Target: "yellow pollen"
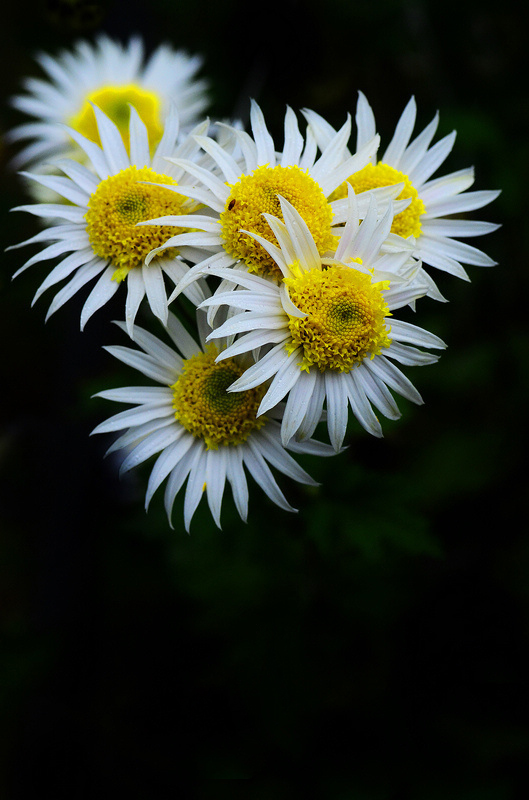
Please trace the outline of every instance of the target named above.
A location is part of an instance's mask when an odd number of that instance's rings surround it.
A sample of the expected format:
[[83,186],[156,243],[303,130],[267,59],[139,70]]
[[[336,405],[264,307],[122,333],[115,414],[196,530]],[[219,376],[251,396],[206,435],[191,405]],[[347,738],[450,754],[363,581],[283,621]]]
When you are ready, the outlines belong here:
[[368,164],[363,169],[349,177],[344,183],[339,186],[331,196],[331,200],[341,199],[347,196],[347,183],[351,184],[356,194],[375,188],[404,183],[404,188],[397,199],[411,198],[411,202],[406,209],[394,217],[391,232],[406,238],[411,235],[418,237],[421,232],[420,216],[425,213],[425,206],[407,175],[386,164],[380,162],[376,165]]
[[308,371],[314,365],[322,371],[329,369],[348,372],[367,357],[372,358],[391,343],[384,318],[391,315],[382,293],[389,285],[388,281],[372,283],[370,276],[352,268],[333,264],[324,270],[313,269],[295,277],[285,279],[291,301],[308,316],[303,318],[288,316],[291,339],[286,349],[291,354],[300,344],[304,350],[300,368]]
[[[107,261],[117,269],[112,278],[121,282],[133,267],[141,266],[147,254],[155,248],[162,245],[171,237],[183,231],[179,227],[161,225],[135,226],[139,222],[164,216],[181,214],[183,205],[188,198],[158,186],[141,183],[145,181],[173,185],[177,185],[176,181],[165,175],[159,174],[147,167],[139,169],[133,165],[101,182],[90,198],[86,215],[87,231],[94,253]],[[164,256],[175,256],[176,248],[169,248],[163,251]]]
[[103,86],[87,95],[84,104],[78,113],[70,119],[70,126],[92,141],[99,145],[101,144],[95,115],[90,102],[102,110],[117,125],[128,151],[129,145],[129,131],[130,105],[134,106],[147,129],[151,153],[161,138],[163,131],[161,116],[161,101],[157,95],[133,84],[118,86]]
[[277,246],[277,241],[262,213],[266,212],[282,220],[283,216],[277,195],[281,195],[293,205],[303,218],[310,230],[320,254],[332,248],[336,237],[331,233],[332,211],[321,188],[308,173],[297,166],[281,167],[260,166],[249,175],[244,175],[235,184],[229,184],[231,191],[220,219],[225,249],[233,256],[243,261],[250,271],[269,277],[282,278],[281,272],[274,260],[257,241],[240,230],[244,229],[259,235]]
[[175,417],[186,430],[195,436],[203,439],[207,449],[218,449],[219,445],[238,445],[245,441],[251,432],[262,427],[266,421],[265,416],[256,417],[257,410],[265,390],[264,386],[240,392],[227,392],[228,387],[244,372],[233,359],[227,359],[215,364],[218,351],[215,346],[209,345],[204,353],[199,353],[184,361],[183,372],[172,387]]

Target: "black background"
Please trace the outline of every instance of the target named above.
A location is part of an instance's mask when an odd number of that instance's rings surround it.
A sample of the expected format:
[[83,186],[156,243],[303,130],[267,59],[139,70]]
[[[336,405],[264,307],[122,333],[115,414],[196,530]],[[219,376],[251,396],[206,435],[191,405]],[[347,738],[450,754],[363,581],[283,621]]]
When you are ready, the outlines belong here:
[[[150,51],[162,41],[205,55],[204,75],[211,81],[211,118],[246,117],[250,94],[259,101],[278,144],[286,105],[313,108],[338,127],[355,107],[357,90],[362,88],[373,106],[384,147],[410,94],[418,99],[418,131],[440,110],[439,137],[457,128],[459,138],[441,172],[476,166],[476,189],[502,188],[500,199],[471,217],[503,223],[500,231],[474,242],[500,263],[493,269],[470,268],[471,284],[440,274],[439,284],[450,303],[420,302],[414,321],[443,337],[449,346],[437,365],[406,371],[426,400],[420,409],[400,401],[403,419],[384,423],[385,439],[376,440],[351,423],[348,452],[330,460],[305,458],[303,465],[323,484],[316,490],[281,481],[298,514],[280,512],[252,485],[249,524],[241,524],[228,491],[219,532],[202,502],[188,536],[181,525],[182,501],[175,503],[175,531],[167,526],[161,497],[155,496],[147,516],[142,507],[149,465],[119,482],[116,462],[102,457],[110,441],[88,433],[115,409],[92,393],[138,380],[103,351],[100,345],[125,341],[108,320],[122,316],[118,302],[96,315],[81,335],[78,322],[84,291],[43,325],[47,299],[28,306],[46,271],[36,265],[11,284],[10,276],[22,263],[23,250],[5,253],[0,274],[3,421],[0,436],[1,529],[0,534],[0,797],[91,797],[120,788],[130,797],[163,797],[186,776],[226,779],[258,778],[257,796],[290,796],[294,790],[280,776],[309,777],[318,796],[372,800],[500,800],[525,797],[529,744],[526,703],[529,578],[525,472],[528,344],[526,287],[527,94],[523,80],[527,34],[511,5],[476,2],[315,2],[186,4],[159,0],[143,3],[51,1],[8,5],[2,13],[2,127],[5,132],[22,118],[6,104],[25,76],[39,73],[32,54],[39,49],[53,51],[101,31],[122,39],[141,32]],[[16,149],[2,144],[2,245],[13,244],[37,232],[34,218],[8,209],[27,201],[20,181],[7,166]]]

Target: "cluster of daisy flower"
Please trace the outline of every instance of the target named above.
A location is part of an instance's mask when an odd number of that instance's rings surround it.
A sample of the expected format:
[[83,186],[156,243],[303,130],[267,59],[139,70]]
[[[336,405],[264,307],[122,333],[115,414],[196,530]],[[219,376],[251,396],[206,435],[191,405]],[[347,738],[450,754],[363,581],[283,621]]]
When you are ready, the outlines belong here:
[[[110,353],[154,383],[99,392],[101,398],[131,405],[98,426],[94,433],[120,432],[109,452],[125,450],[122,472],[156,456],[146,490],[146,507],[163,481],[169,523],[176,495],[185,483],[184,523],[187,530],[203,493],[218,527],[226,481],[242,520],[246,520],[249,500],[247,472],[277,506],[292,511],[270,467],[306,485],[315,483],[291,454],[332,455],[341,451],[351,415],[374,437],[383,435],[378,413],[392,420],[400,416],[394,393],[419,404],[422,398],[401,368],[435,363],[444,344],[435,334],[399,318],[398,311],[426,296],[443,301],[430,267],[468,280],[463,264],[489,266],[495,263],[479,249],[459,240],[491,232],[497,225],[461,216],[493,201],[497,191],[468,191],[475,179],[471,168],[432,178],[452,149],[455,132],[432,144],[439,116],[412,140],[417,105],[410,99],[385,150],[381,151],[373,110],[361,92],[356,107],[356,142],[350,116],[338,131],[314,111],[286,109],[282,150],[275,145],[259,106],[252,100],[249,130],[235,121],[211,124],[202,115],[207,105],[207,85],[196,77],[201,59],[162,46],[146,61],[139,38],[124,46],[102,37],[93,45],[81,41],[74,51],[38,58],[47,77],[26,81],[26,93],[14,99],[17,108],[34,119],[12,130],[11,141],[30,140],[16,158],[35,202],[18,207],[41,219],[38,233],[15,247],[38,244],[40,249],[15,273],[57,258],[33,299],[62,283],[49,306],[47,317],[94,280],[81,311],[81,327],[119,291],[125,299],[121,327],[130,344],[108,347]],[[136,323],[138,312],[148,306],[159,323],[159,336]],[[183,324],[182,303],[191,303],[196,322],[192,332]],[[326,423],[330,445],[312,438],[320,421]]]

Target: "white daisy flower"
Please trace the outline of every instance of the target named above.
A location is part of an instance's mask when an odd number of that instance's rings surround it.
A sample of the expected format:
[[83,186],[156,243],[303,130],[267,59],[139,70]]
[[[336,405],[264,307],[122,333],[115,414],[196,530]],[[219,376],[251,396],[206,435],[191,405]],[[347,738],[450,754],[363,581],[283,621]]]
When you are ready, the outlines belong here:
[[377,220],[376,202],[373,197],[367,215],[360,226],[354,193],[350,190],[350,216],[334,257],[322,259],[307,225],[290,203],[280,199],[284,221],[265,215],[279,243],[279,248],[253,233],[271,255],[284,277],[281,284],[238,270],[215,270],[215,274],[243,287],[205,300],[202,307],[225,304],[239,311],[210,334],[210,339],[228,335],[240,337],[220,355],[219,359],[262,348],[263,356],[230,386],[230,391],[246,391],[271,380],[257,413],[265,413],[288,395],[282,426],[282,442],[286,445],[294,436],[301,440],[312,434],[322,415],[323,404],[326,399],[328,429],[333,448],[340,450],[346,431],[349,405],[362,427],[376,436],[382,436],[381,426],[372,409],[372,405],[388,418],[394,419],[401,415],[389,389],[416,403],[422,403],[421,396],[392,360],[407,365],[433,364],[438,358],[414,347],[444,348],[444,344],[439,338],[416,326],[403,321],[388,319],[393,311],[414,301],[426,292],[427,287],[405,277],[403,268],[410,259],[408,250],[382,254],[380,249],[390,230],[393,214],[391,205],[381,220]]
[[[147,508],[154,493],[166,478],[165,507],[170,525],[173,506],[177,494],[187,479],[184,504],[184,524],[188,532],[194,513],[204,492],[216,526],[220,527],[221,507],[226,481],[230,484],[236,507],[243,521],[247,520],[249,492],[245,468],[272,501],[285,510],[294,511],[277,484],[269,465],[291,478],[304,484],[317,485],[282,446],[277,408],[265,417],[256,418],[256,411],[263,393],[262,387],[239,393],[227,393],[226,388],[244,372],[245,358],[233,357],[216,364],[219,347],[205,344],[205,337],[210,330],[201,314],[197,314],[201,343],[200,347],[171,312],[168,318],[167,332],[179,352],[137,325],[134,329],[134,340],[143,350],[119,346],[106,348],[112,355],[161,385],[130,387],[101,392],[95,396],[135,406],[113,416],[96,428],[93,433],[124,431],[109,449],[109,453],[124,449],[128,452],[121,466],[122,473],[158,454],[149,479],[145,504]],[[288,448],[294,452],[328,456],[333,454],[332,447],[310,439],[302,444],[294,443]]]
[[[282,274],[275,261],[260,243],[260,237],[275,243],[275,237],[263,217],[264,212],[281,217],[280,195],[289,200],[305,220],[320,255],[334,248],[346,216],[341,202],[339,215],[328,199],[348,175],[366,165],[377,147],[378,137],[374,136],[352,156],[347,149],[351,126],[350,118],[331,139],[318,157],[315,139],[309,126],[305,139],[300,132],[295,114],[289,107],[286,113],[284,127],[284,149],[278,154],[259,105],[252,101],[251,110],[252,136],[241,130],[230,128],[234,140],[238,142],[242,158],[237,158],[210,137],[196,137],[198,143],[211,158],[216,171],[179,158],[173,162],[196,178],[198,186],[184,189],[187,196],[201,203],[206,212],[192,217],[168,217],[148,222],[167,225],[190,226],[197,229],[197,233],[178,235],[168,240],[162,247],[186,247],[184,256],[195,264],[170,299],[213,267],[232,267],[240,261],[251,272],[280,279]],[[381,204],[401,192],[399,187],[377,190]],[[359,203],[360,214],[365,213],[369,198],[363,197]]]
[[[164,132],[151,160],[147,129],[134,108],[130,112],[130,153],[126,149],[119,130],[105,114],[94,105],[102,147],[72,129],[70,134],[84,151],[90,161],[90,169],[70,159],[57,160],[57,165],[66,177],[46,176],[27,173],[22,174],[61,195],[68,203],[22,205],[15,210],[24,210],[46,220],[47,227],[35,236],[15,246],[46,242],[52,242],[31,258],[15,273],[14,277],[36,263],[67,254],[48,275],[35,294],[33,304],[45,290],[68,278],[68,282],[55,296],[48,310],[46,320],[88,282],[99,276],[81,311],[81,330],[93,313],[109,301],[124,281],[127,286],[125,318],[130,333],[140,304],[145,295],[154,314],[165,324],[167,317],[167,297],[164,276],[177,283],[188,268],[180,259],[176,250],[167,252],[146,264],[145,258],[150,251],[180,229],[172,227],[137,226],[138,222],[152,216],[193,210],[195,203],[182,195],[166,189],[186,180],[183,170],[168,162],[165,157],[175,153],[191,157],[198,151],[198,146],[191,134],[176,147],[179,125],[176,109],[168,115]],[[205,297],[199,283],[190,287],[186,293],[195,305]],[[208,128],[205,121],[194,130],[202,134]]]
[[13,98],[12,105],[34,120],[14,128],[7,136],[12,141],[31,140],[14,161],[19,166],[44,162],[52,156],[84,157],[64,125],[68,126],[97,144],[101,144],[93,104],[103,110],[118,127],[128,148],[130,106],[135,107],[147,130],[151,154],[162,137],[166,118],[172,105],[177,107],[183,131],[196,125],[207,103],[205,81],[195,78],[203,59],[164,45],[158,47],[146,61],[141,38],[133,37],[125,46],[101,34],[94,44],[80,40],[71,51],[62,50],[56,58],[42,52],[36,59],[46,74],[45,78],[27,78],[24,84],[26,92]]
[[[501,192],[484,190],[467,192],[474,182],[474,168],[463,169],[437,178],[431,177],[451,152],[456,136],[455,130],[430,147],[438,125],[439,117],[438,112],[427,127],[410,142],[416,119],[416,103],[412,96],[401,116],[392,139],[379,162],[374,152],[368,165],[349,176],[347,180],[333,195],[334,199],[347,196],[347,183],[351,184],[358,195],[373,188],[396,184],[405,184],[399,199],[409,198],[410,202],[405,210],[396,214],[391,230],[405,238],[413,236],[416,242],[416,255],[422,262],[463,279],[470,280],[462,264],[493,267],[496,263],[477,248],[455,239],[479,236],[496,230],[499,226],[492,223],[459,218],[461,214],[481,208],[494,200]],[[363,93],[359,92],[356,114],[357,134],[357,149],[372,140],[376,127],[373,111]],[[335,131],[325,120],[310,110],[304,112],[314,129],[319,144],[322,148],[334,137]],[[436,299],[444,299],[430,278],[428,295]]]

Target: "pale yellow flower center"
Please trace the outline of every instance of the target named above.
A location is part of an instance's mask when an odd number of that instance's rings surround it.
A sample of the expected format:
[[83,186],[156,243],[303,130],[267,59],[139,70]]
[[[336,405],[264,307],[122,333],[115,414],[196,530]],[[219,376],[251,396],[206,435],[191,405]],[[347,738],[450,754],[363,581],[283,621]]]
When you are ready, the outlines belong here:
[[251,271],[270,277],[282,278],[281,272],[274,260],[259,243],[240,229],[254,232],[277,246],[277,241],[262,213],[266,212],[282,220],[283,216],[278,198],[279,194],[293,205],[307,224],[321,255],[333,246],[335,239],[331,231],[332,211],[320,186],[309,174],[297,166],[281,167],[260,166],[249,175],[244,175],[235,184],[229,184],[231,191],[220,219],[225,249],[233,256],[243,261]]
[[421,232],[420,216],[426,211],[424,204],[407,175],[386,164],[380,162],[376,165],[368,164],[363,169],[349,177],[344,183],[339,186],[331,196],[331,200],[347,197],[347,183],[351,184],[356,194],[375,188],[404,183],[404,188],[397,199],[411,198],[411,202],[406,209],[395,216],[392,225],[391,232],[406,238],[411,235],[418,237]]
[[95,115],[90,102],[102,110],[117,126],[128,150],[129,144],[129,131],[130,105],[134,106],[147,129],[151,153],[161,138],[163,131],[161,112],[161,102],[158,95],[133,84],[119,86],[103,86],[87,95],[81,109],[69,121],[70,126],[89,139],[99,145],[101,144]]
[[298,366],[308,371],[314,364],[322,371],[329,369],[348,372],[367,357],[372,358],[390,344],[385,318],[391,314],[381,291],[388,288],[389,282],[371,283],[371,276],[348,266],[333,265],[321,270],[316,268],[305,272],[298,271],[298,275],[284,280],[290,296],[296,307],[308,315],[303,318],[289,316],[290,341],[286,350],[291,353],[301,345],[303,353],[302,363]]
[[204,353],[199,353],[184,361],[183,372],[173,386],[173,406],[176,418],[188,432],[204,440],[207,449],[218,449],[219,445],[237,445],[243,443],[253,431],[262,427],[266,421],[265,416],[255,417],[264,392],[263,386],[240,392],[227,392],[228,387],[241,376],[243,369],[231,358],[218,363],[214,363],[219,351],[210,344]]

